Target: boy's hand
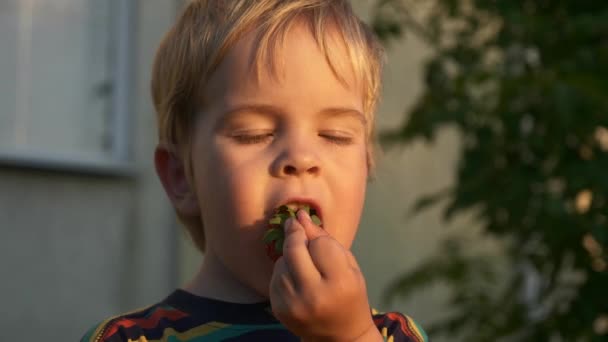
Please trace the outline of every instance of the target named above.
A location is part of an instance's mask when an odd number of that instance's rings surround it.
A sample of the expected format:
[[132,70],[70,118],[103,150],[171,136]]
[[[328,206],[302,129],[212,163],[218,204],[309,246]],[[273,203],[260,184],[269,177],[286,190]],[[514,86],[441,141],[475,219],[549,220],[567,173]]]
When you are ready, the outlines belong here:
[[291,219],[286,223],[283,256],[276,261],[270,285],[270,297],[273,313],[288,329],[305,340],[316,341],[383,341],[372,320],[366,291],[365,280],[353,255],[321,228],[315,225],[304,211],[300,210],[297,214],[298,219]]

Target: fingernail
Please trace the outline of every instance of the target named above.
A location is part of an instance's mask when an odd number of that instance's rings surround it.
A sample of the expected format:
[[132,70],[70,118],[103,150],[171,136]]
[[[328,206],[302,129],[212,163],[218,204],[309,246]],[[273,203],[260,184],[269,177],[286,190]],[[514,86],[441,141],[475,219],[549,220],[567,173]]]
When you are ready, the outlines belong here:
[[297,213],[297,216],[299,220],[304,220],[309,221],[311,220],[309,215],[305,210],[300,209]]

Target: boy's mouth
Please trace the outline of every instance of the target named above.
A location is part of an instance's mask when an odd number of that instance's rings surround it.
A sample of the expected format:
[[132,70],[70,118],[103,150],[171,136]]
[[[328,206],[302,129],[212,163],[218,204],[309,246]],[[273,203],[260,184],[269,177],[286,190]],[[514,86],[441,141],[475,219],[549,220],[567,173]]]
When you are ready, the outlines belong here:
[[317,202],[311,199],[307,198],[290,198],[285,201],[280,205],[276,207],[280,207],[282,204],[295,211],[307,207],[315,211],[317,217],[323,222],[323,214],[321,208],[317,203]]
[[314,200],[306,198],[289,198],[273,209],[273,215],[268,221],[268,228],[265,232],[262,240],[264,241],[267,256],[273,261],[277,261],[283,254],[283,246],[285,239],[285,225],[288,219],[294,216],[297,211],[302,209],[309,214],[313,223],[322,227],[321,213],[320,206]]

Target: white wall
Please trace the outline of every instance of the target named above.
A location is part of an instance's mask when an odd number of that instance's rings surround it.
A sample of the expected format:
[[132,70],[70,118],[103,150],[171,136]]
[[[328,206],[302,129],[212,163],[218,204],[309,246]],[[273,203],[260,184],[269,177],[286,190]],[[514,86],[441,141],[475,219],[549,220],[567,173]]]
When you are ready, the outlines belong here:
[[109,93],[98,91],[102,86],[112,81],[111,69],[113,61],[110,47],[115,39],[112,30],[116,0],[101,1],[71,0],[50,1],[30,0],[23,1],[8,0],[0,9],[0,101],[3,105],[0,111],[0,148],[26,148],[46,152],[85,153],[89,156],[104,157],[104,139],[110,112]]

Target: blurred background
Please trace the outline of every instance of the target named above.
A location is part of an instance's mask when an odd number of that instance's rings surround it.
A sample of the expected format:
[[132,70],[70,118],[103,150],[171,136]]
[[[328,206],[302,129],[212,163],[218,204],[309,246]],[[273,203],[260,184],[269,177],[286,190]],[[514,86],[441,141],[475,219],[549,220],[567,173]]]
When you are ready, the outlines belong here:
[[[353,249],[366,276],[371,304],[381,310],[399,310],[415,318],[437,341],[608,341],[608,1],[352,0],[357,13],[374,28],[388,48],[383,97],[377,119],[383,150],[374,182],[370,182],[359,234]],[[0,0],[0,188],[0,341],[77,341],[88,328],[106,317],[159,301],[193,274],[202,259],[179,227],[155,173],[152,158],[156,140],[155,117],[149,94],[150,67],[157,45],[182,8],[184,0]]]

